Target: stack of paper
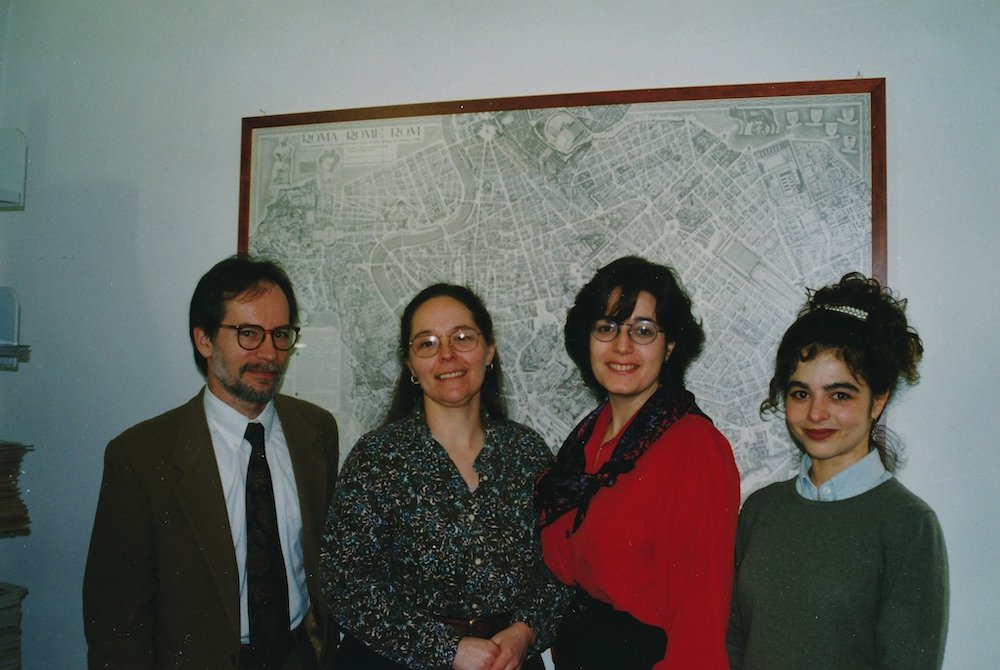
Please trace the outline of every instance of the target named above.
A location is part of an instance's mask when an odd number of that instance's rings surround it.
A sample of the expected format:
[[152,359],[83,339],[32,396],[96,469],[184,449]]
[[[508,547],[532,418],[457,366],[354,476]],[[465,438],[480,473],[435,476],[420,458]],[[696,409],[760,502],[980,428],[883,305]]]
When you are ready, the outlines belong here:
[[6,583],[0,582],[0,670],[20,670],[21,666],[20,640],[21,634],[21,601],[28,592],[26,588]]
[[0,440],[0,537],[7,537],[19,535],[28,535],[30,531],[30,521],[27,507],[21,498],[18,482],[23,457],[32,447],[28,445]]

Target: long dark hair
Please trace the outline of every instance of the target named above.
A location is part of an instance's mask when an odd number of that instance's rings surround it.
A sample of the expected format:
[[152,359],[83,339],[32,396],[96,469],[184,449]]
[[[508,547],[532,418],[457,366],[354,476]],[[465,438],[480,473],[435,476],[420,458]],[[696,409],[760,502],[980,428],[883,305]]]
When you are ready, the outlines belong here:
[[[918,365],[923,355],[923,344],[918,334],[908,323],[905,315],[906,299],[896,298],[888,287],[883,287],[876,279],[854,272],[843,276],[838,283],[816,290],[810,290],[796,321],[786,331],[776,353],[774,375],[770,381],[768,395],[759,408],[762,415],[782,411],[788,383],[799,363],[812,360],[822,353],[831,352],[841,359],[854,376],[868,385],[873,396],[887,395],[886,407],[901,383],[911,386],[919,380]],[[894,470],[899,459],[899,449],[885,430],[873,430],[872,442],[887,470]]]
[[[400,373],[394,388],[389,408],[382,423],[387,424],[409,415],[422,400],[422,389],[411,381],[411,375],[406,363],[408,357],[413,317],[418,308],[431,299],[438,297],[449,297],[461,303],[470,311],[482,337],[488,345],[495,345],[495,339],[492,319],[482,300],[471,290],[464,286],[442,283],[425,287],[406,306],[401,317],[397,353],[401,366]],[[507,419],[506,403],[502,394],[503,376],[499,352],[495,352],[491,367],[487,369],[480,393],[482,409],[487,416],[496,419]]]

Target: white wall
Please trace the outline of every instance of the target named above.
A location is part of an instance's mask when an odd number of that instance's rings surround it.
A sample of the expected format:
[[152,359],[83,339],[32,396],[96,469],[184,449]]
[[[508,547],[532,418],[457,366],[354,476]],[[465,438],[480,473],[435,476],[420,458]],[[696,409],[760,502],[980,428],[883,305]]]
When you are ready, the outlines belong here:
[[902,480],[938,510],[948,542],[952,569],[951,624],[946,669],[994,668],[1000,655],[1000,580],[995,578],[1000,541],[994,478],[1000,469],[996,440],[1000,318],[994,287],[1000,285],[996,114],[1000,107],[1000,7],[995,0],[942,3],[932,0],[633,0],[629,2],[505,0],[490,2],[439,0],[193,0],[189,2],[0,0],[0,125],[24,129],[30,146],[26,211],[0,214],[0,285],[13,285],[23,305],[22,340],[32,346],[31,360],[16,373],[0,372],[0,436],[37,445],[25,460],[22,484],[32,517],[32,535],[0,540],[0,580],[29,586],[24,623],[24,668],[85,668],[80,585],[105,443],[125,427],[186,400],[200,385],[185,335],[187,301],[197,277],[215,261],[235,251],[241,116],[412,102],[612,89],[886,76],[888,97],[889,281],[910,300],[910,311],[927,348],[921,385],[899,398],[889,421],[910,447]]

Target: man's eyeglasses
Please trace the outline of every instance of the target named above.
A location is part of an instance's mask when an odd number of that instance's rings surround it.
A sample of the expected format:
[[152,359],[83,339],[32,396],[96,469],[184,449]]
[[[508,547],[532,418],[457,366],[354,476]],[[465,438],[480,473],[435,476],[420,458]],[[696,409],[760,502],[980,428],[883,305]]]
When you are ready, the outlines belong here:
[[281,327],[269,330],[258,325],[250,324],[232,325],[220,324],[220,328],[228,329],[236,331],[239,346],[246,350],[254,350],[260,347],[264,340],[266,335],[270,334],[275,349],[282,351],[288,351],[294,346],[298,339],[300,328],[289,326]]
[[[452,350],[466,352],[474,350],[478,343],[480,332],[469,327],[460,327],[445,336]],[[409,341],[409,345],[415,356],[426,358],[437,354],[441,345],[441,338],[434,334],[427,333],[418,335]]]
[[637,344],[642,345],[651,344],[662,330],[655,322],[645,319],[638,319],[631,323],[622,323],[609,319],[600,319],[595,321],[591,329],[591,335],[599,341],[610,342],[617,338],[621,329],[626,329],[630,338]]

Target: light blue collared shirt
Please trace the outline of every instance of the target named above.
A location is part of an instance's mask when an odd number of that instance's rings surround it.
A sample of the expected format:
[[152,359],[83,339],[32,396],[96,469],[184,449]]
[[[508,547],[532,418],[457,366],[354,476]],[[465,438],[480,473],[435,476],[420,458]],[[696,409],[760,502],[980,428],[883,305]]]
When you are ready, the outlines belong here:
[[[245,567],[246,545],[246,521],[245,498],[246,472],[250,457],[251,446],[244,436],[249,419],[219,399],[206,386],[203,401],[225,499],[237,562],[240,598],[241,638],[242,643],[249,642],[247,587]],[[272,400],[253,421],[263,424],[265,435],[265,452],[273,483],[281,546],[286,566],[286,573],[289,589],[290,622],[292,630],[300,624],[310,605],[306,584],[302,545],[302,521],[295,479],[287,443]]]
[[869,491],[894,476],[884,468],[877,450],[873,449],[863,458],[836,475],[817,488],[809,477],[812,459],[804,453],[796,479],[796,490],[801,496],[810,500],[827,502],[847,499]]

